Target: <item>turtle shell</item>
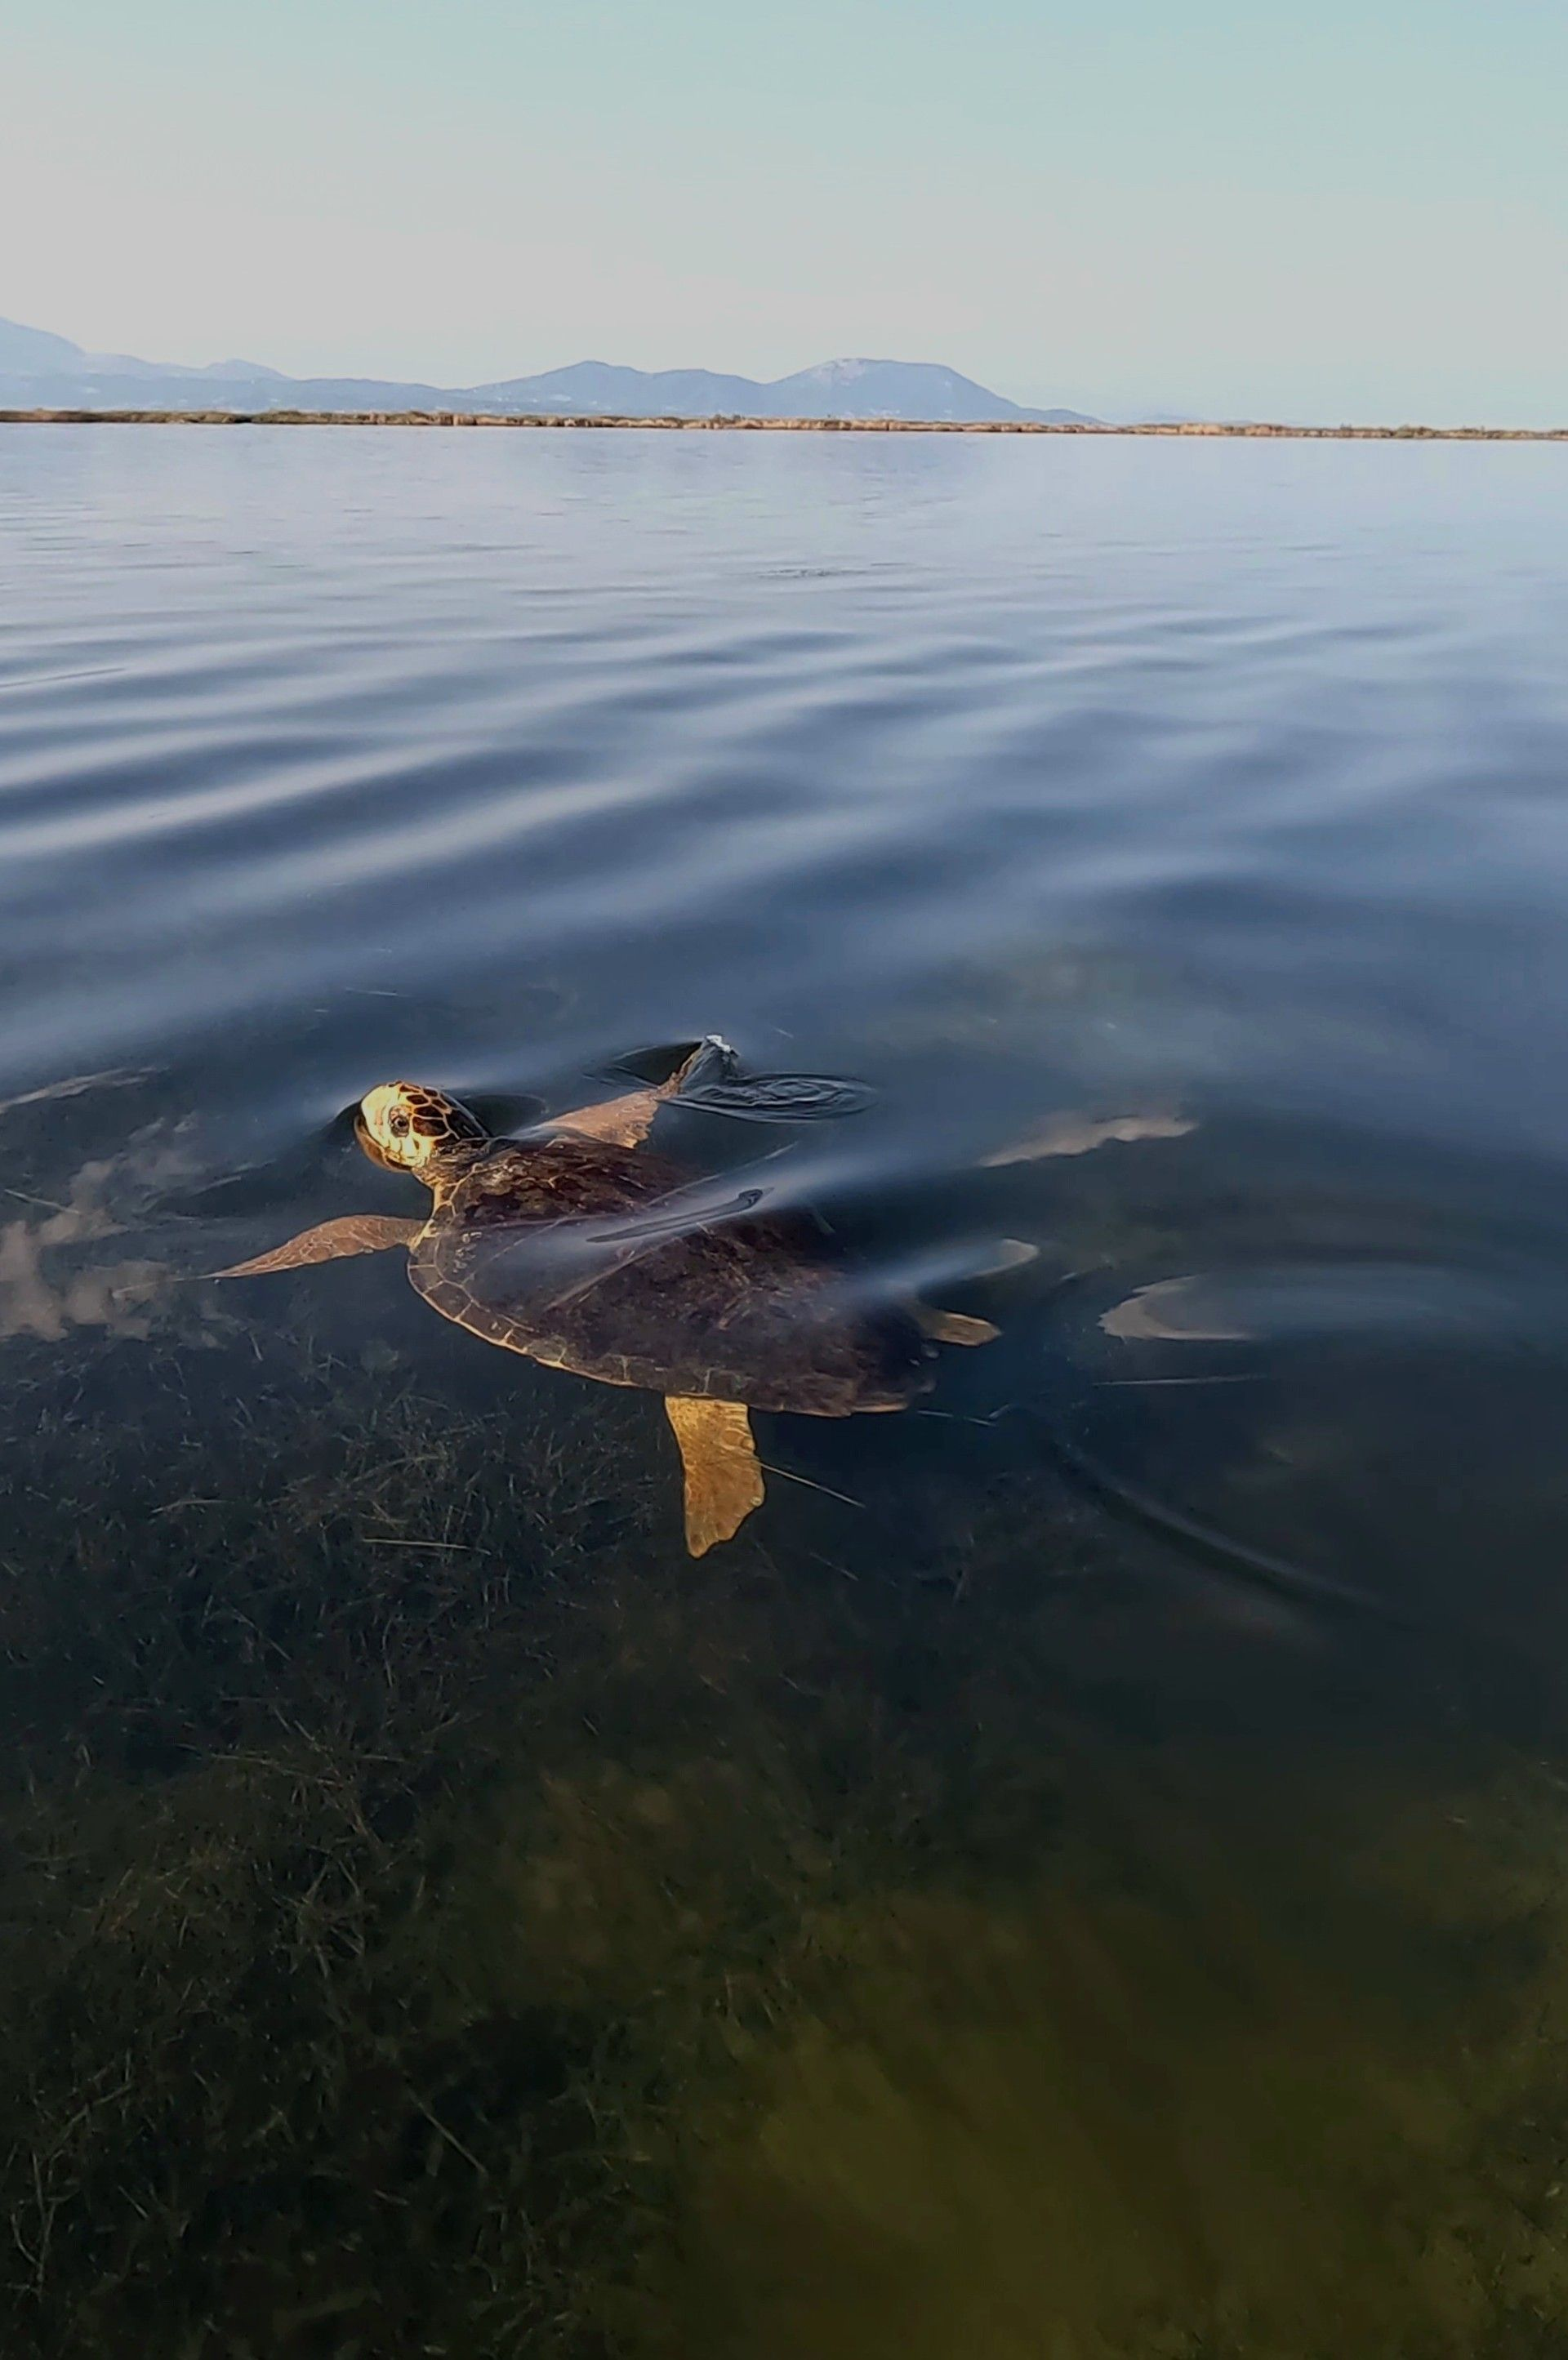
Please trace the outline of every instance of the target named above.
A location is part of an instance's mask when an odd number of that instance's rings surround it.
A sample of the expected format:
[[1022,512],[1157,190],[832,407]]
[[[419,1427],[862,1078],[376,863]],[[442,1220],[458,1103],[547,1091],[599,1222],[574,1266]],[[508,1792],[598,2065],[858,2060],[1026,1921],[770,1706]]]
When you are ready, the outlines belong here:
[[750,1214],[753,1196],[731,1179],[697,1183],[662,1157],[575,1135],[500,1143],[452,1186],[412,1248],[411,1283],[437,1311],[485,1339],[591,1379],[671,1394],[742,1403],[756,1408],[831,1416],[901,1408],[930,1386],[934,1349],[903,1311],[859,1301],[811,1223],[798,1217]]

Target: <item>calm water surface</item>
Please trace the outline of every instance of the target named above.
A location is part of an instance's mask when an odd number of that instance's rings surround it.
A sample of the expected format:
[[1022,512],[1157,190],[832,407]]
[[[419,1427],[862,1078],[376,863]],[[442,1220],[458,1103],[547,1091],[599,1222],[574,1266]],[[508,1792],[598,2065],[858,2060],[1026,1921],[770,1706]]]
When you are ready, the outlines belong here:
[[[9,1472],[3,1690],[14,1755],[5,1830],[16,2350],[323,2353],[1099,2355],[1551,2353],[1568,2340],[1562,1652],[1568,1636],[1568,475],[1557,449],[642,434],[50,429],[0,442],[0,1414]],[[654,1404],[534,1370],[433,1319],[388,1256],[220,1290],[199,1275],[334,1214],[418,1207],[356,1152],[345,1110],[397,1075],[461,1092],[502,1127],[597,1097],[714,1030],[752,1067],[852,1077],[859,1110],[807,1124],[662,1117],[670,1152],[819,1208],[880,1284],[911,1282],[1003,1328],[986,1351],[948,1355],[927,1413],[836,1426],[760,1420],[771,1497],[733,1549],[686,1563],[674,1459]],[[1003,1238],[1038,1249],[1029,1267],[986,1276]]]

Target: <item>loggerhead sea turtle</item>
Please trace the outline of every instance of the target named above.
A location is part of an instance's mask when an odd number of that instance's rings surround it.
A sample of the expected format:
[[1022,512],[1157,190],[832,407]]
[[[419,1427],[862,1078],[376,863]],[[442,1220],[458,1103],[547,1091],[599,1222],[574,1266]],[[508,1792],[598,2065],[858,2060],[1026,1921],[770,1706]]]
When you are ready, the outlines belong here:
[[412,1285],[436,1310],[484,1339],[584,1377],[661,1393],[684,1460],[686,1543],[694,1557],[733,1535],[764,1493],[749,1415],[751,1408],[826,1416],[900,1410],[930,1388],[937,1342],[978,1346],[998,1333],[990,1323],[913,1302],[880,1306],[858,1299],[807,1216],[754,1212],[762,1191],[698,1180],[642,1145],[661,1104],[716,1068],[732,1077],[732,1052],[711,1039],[665,1085],[551,1120],[520,1139],[497,1139],[455,1098],[406,1081],[377,1087],[361,1100],[355,1129],[372,1161],[420,1178],[434,1202],[425,1219],[366,1215],[334,1219],[215,1276],[256,1275],[404,1245]]

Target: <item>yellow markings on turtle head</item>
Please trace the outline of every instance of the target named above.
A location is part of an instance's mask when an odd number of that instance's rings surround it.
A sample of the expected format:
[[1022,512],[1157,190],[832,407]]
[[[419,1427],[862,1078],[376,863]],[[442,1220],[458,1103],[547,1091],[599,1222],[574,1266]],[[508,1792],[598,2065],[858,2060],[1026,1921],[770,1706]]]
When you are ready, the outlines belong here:
[[360,1144],[375,1162],[422,1175],[461,1148],[482,1142],[487,1135],[481,1123],[458,1101],[425,1086],[400,1081],[373,1087],[361,1100],[356,1127]]

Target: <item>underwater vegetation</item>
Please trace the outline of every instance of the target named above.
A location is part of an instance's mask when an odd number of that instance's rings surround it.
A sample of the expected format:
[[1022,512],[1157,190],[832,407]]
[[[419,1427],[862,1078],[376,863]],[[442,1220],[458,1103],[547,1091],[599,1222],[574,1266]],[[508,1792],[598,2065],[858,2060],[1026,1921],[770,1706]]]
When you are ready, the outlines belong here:
[[[859,1512],[804,1477],[732,1546],[694,1565],[680,1551],[652,1405],[493,1360],[352,1269],[325,1336],[307,1285],[263,1328],[168,1273],[126,1204],[126,1172],[93,1167],[19,1196],[1,1271],[7,1498],[0,1557],[0,2195],[10,2231],[0,2291],[0,2349],[20,2360],[770,2360],[770,2355],[995,2360],[1450,2360],[1556,2355],[1568,2333],[1568,1985],[1562,1873],[1568,1797],[1554,1755],[1470,1728],[1453,1677],[1278,1601],[1235,1601],[1112,1526],[1043,1462],[1003,1455],[901,1524],[890,1510],[921,1451],[919,1427]],[[179,1139],[148,1132],[130,1159],[141,1190],[181,1169]]]
[[[598,1406],[519,1448],[515,1420],[452,1416],[389,1371],[288,1353],[266,1374],[233,1342],[141,1365],[137,1423],[97,1425],[124,1343],[64,1381],[41,1362],[12,1396],[28,1436],[4,1548],[5,1966],[0,2110],[7,2125],[7,2351],[488,2352],[680,2348],[645,2280],[669,2234],[694,2100],[711,2136],[734,2101],[735,2059],[767,2046],[822,1948],[824,1916],[869,1880],[872,1833],[907,1877],[930,1850],[940,1782],[983,1777],[984,1740],[972,1730],[942,1778],[913,1735],[962,1674],[913,1622],[900,1643],[909,1698],[879,1692],[890,1646],[839,1575],[832,1615],[779,1627],[769,1606],[778,1576],[759,1551],[707,1579],[648,1546],[646,1487],[626,1508],[628,1437]],[[1021,1839],[1038,1798],[1017,1774],[986,1802],[1000,1843]]]

